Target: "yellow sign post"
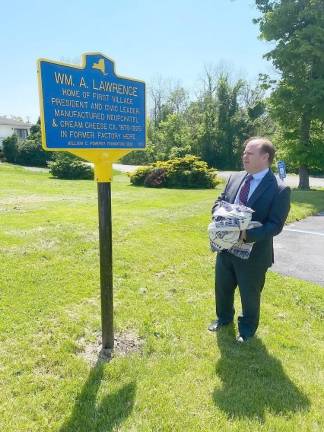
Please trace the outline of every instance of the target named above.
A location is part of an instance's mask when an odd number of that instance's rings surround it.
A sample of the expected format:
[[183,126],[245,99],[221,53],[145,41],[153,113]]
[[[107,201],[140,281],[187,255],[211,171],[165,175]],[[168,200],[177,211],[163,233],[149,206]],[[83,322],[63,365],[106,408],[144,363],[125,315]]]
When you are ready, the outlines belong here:
[[111,203],[112,164],[134,149],[144,149],[146,134],[145,125],[145,82],[117,76],[114,69],[114,61],[100,53],[87,53],[82,56],[83,64],[78,66],[55,62],[45,59],[38,60],[38,77],[41,117],[42,145],[45,150],[70,152],[94,164],[95,176],[98,186],[99,241],[100,257],[101,310],[102,326],[102,348],[112,350],[114,345],[113,318],[113,281]]

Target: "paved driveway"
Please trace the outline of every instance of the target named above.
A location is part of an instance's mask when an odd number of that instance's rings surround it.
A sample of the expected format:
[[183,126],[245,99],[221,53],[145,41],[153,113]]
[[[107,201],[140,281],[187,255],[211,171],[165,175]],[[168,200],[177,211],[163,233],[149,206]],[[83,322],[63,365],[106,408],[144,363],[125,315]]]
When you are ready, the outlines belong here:
[[[298,187],[299,180],[299,176],[294,174],[288,174],[284,181],[287,185],[291,187],[296,188]],[[310,186],[311,188],[324,187],[324,177],[316,177],[310,176],[309,180],[310,182]],[[220,177],[221,177],[226,180],[228,179],[230,175],[234,173],[236,171],[219,171],[218,173]]]
[[274,238],[274,242],[275,264],[271,267],[271,271],[316,283],[324,286],[324,211],[322,213],[288,225],[284,228],[283,232]]
[[136,170],[139,166],[135,165],[127,165],[114,163],[113,166],[114,169],[121,172],[132,172]]

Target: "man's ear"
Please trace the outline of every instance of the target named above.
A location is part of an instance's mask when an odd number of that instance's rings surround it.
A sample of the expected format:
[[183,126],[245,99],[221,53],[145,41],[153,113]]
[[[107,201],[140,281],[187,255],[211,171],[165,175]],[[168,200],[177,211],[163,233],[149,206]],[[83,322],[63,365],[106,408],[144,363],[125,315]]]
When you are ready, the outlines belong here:
[[268,152],[267,154],[266,151],[263,155],[265,161],[267,161],[269,165],[269,156],[270,156]]

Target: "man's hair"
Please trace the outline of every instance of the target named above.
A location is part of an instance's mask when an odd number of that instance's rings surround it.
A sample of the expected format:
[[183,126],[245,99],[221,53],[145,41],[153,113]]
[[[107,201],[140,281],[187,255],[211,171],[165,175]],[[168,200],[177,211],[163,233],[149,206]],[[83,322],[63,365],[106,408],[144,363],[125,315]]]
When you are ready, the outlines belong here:
[[263,153],[267,153],[269,156],[269,165],[271,165],[274,159],[275,153],[276,151],[271,141],[268,139],[264,137],[254,136],[256,137],[251,137],[245,141],[243,147],[244,145],[244,149],[248,143],[252,141],[257,140],[260,142],[260,151]]

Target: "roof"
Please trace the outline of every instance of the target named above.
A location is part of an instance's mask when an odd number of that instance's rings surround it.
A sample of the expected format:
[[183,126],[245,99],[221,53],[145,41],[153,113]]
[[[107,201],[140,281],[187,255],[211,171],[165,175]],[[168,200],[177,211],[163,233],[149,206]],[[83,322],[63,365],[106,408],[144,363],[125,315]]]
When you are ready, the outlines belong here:
[[1,116],[0,117],[0,125],[6,125],[20,127],[29,128],[33,125],[31,123],[25,122],[21,120],[13,118],[9,118]]

